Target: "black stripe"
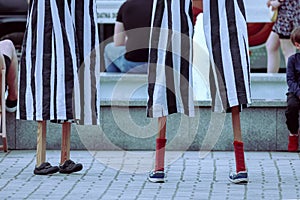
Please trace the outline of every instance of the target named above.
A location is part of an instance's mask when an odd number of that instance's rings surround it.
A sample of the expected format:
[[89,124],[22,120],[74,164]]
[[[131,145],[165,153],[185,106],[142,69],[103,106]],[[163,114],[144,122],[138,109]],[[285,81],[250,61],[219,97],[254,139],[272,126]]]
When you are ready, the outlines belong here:
[[80,99],[80,105],[81,103],[80,107],[81,109],[80,118],[80,122],[78,123],[83,124],[85,123],[84,118],[85,109],[84,108],[84,101],[85,97],[84,99],[85,88],[84,85],[85,87],[84,80],[85,68],[86,66],[84,62],[83,62],[80,67],[78,71],[79,82],[80,92],[81,92]]
[[[248,55],[249,51],[247,47],[249,45],[247,44],[248,40],[246,42],[245,38],[243,38],[244,44],[245,49],[244,47],[244,49],[246,57],[247,67],[247,74],[248,88],[250,88],[250,82],[251,84],[250,77],[250,66],[249,59],[250,61],[249,57],[249,53]],[[249,90],[249,94],[251,97],[251,90]],[[247,102],[248,104],[248,101]]]
[[97,92],[96,83],[95,73],[96,59],[96,53],[97,49],[95,49],[96,41],[96,26],[94,16],[94,0],[90,0],[89,7],[89,12],[91,28],[91,43],[90,62],[90,67],[91,87],[91,110],[92,124],[97,124],[97,109],[96,105],[97,95],[96,90]]
[[244,0],[237,0],[238,2],[238,4],[239,8],[243,15],[246,22],[246,13],[244,4]]
[[[73,98],[74,82],[73,65],[73,61],[71,53],[71,50],[68,41],[67,35],[65,29],[66,25],[64,24],[69,23],[73,24],[72,21],[66,21],[65,18],[64,2],[57,0],[57,1],[61,2],[62,6],[58,6],[58,10],[61,22],[61,28],[63,40],[64,52],[64,65],[65,75],[64,79],[65,83],[65,99],[66,105],[65,103],[66,109],[66,115],[67,119],[73,119],[73,104],[72,102]],[[68,12],[70,11],[65,11]]]
[[155,85],[156,77],[157,58],[158,50],[159,39],[160,33],[160,29],[162,21],[165,6],[163,1],[158,0],[156,6],[155,15],[151,17],[154,18],[152,30],[151,42],[149,59],[148,80],[148,93],[147,112],[147,116],[149,117],[153,117],[153,97]]
[[[192,19],[191,11],[190,13],[189,11],[189,15],[186,15],[185,10],[185,1],[180,1],[181,30],[181,54],[180,81],[180,85],[181,97],[184,108],[184,113],[189,116],[189,80],[189,66],[190,64],[188,59],[190,58],[190,52],[192,47],[190,45],[190,38],[192,38],[192,34],[191,36],[189,32],[190,31],[189,26],[189,20],[193,20]],[[191,10],[191,5],[190,3],[189,10],[190,11]]]
[[43,67],[42,72],[43,78],[42,76],[43,82],[43,102],[42,113],[43,119],[50,119],[50,109],[51,89],[51,63],[52,43],[52,35],[53,25],[51,13],[50,7],[50,3],[51,2],[47,1],[45,3],[45,7],[44,28],[43,54]]
[[168,22],[168,30],[169,28],[168,34],[166,54],[165,67],[166,88],[167,102],[168,110],[168,114],[177,113],[177,108],[175,90],[174,76],[174,72],[172,46],[173,46],[172,41],[173,28],[172,19],[172,8],[171,10],[172,4],[172,0],[167,0],[167,4]]
[[216,68],[216,76],[218,76],[214,78],[218,80],[218,84],[219,90],[221,96],[221,100],[223,103],[223,105],[229,106],[229,103],[227,99],[227,92],[225,79],[224,74],[222,59],[221,46],[220,25],[219,16],[219,9],[218,0],[211,0],[210,3],[210,13],[211,33],[210,31],[211,36],[212,52]]
[[84,54],[83,50],[84,44],[84,5],[83,0],[76,0],[75,3],[75,21],[76,33],[78,41],[79,48],[80,64],[84,61]]
[[217,91],[215,79],[213,72],[213,68],[210,62],[209,75],[209,85],[211,93],[212,104],[213,106],[212,105],[212,110],[215,111],[214,107],[216,98]]
[[242,63],[241,56],[241,50],[239,44],[238,34],[238,30],[236,25],[237,23],[235,13],[235,8],[234,1],[232,0],[227,0],[226,3],[226,9],[228,28],[230,38],[229,39],[230,45],[231,57],[233,65],[234,75],[235,77],[236,91],[239,103],[240,104],[243,102],[247,102],[246,95],[245,97],[246,91],[245,84],[244,80]]
[[84,69],[86,67],[84,63],[84,15],[84,2],[81,0],[76,0],[75,3],[75,23],[76,33],[78,44],[77,48],[78,46],[79,52],[78,50],[79,56],[79,67],[78,71],[79,81],[80,92],[83,93],[80,95],[81,111],[80,118],[81,118],[79,123],[84,125],[84,115],[85,111],[84,106],[84,93],[85,89],[84,76],[85,76]]
[[35,81],[36,57],[37,53],[39,53],[40,52],[36,52],[37,34],[37,19],[39,14],[38,11],[38,1],[34,1],[34,5],[32,19],[32,25],[31,23],[32,29],[32,39],[31,37],[32,42],[31,63],[32,61],[31,76],[31,86],[33,101],[33,118],[35,121],[36,117],[36,96]]
[[[28,37],[29,26],[30,22],[28,20],[24,36],[22,46],[22,52],[20,60],[20,69],[19,92],[19,109],[20,119],[26,119],[27,114],[26,111],[26,90],[28,89],[27,86],[27,78],[26,73],[27,75],[26,64],[26,58],[27,52],[26,52]],[[31,0],[28,9],[28,14],[27,18],[29,19],[31,10],[32,8],[32,2]]]

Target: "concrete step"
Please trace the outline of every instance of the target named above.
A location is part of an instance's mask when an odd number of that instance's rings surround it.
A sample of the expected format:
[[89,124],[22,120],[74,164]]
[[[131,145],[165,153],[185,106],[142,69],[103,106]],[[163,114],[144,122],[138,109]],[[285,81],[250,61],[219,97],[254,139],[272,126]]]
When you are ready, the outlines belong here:
[[[154,150],[157,130],[157,119],[152,119],[146,118],[147,86],[147,75],[117,74],[111,74],[101,73],[101,107],[100,126],[84,126],[72,125],[71,144],[71,149],[112,150]],[[267,151],[286,150],[287,146],[288,132],[285,123],[285,97],[286,87],[284,74],[251,74],[252,91],[253,101],[250,107],[244,110],[241,114],[241,123],[246,150],[257,151]],[[196,98],[195,103],[196,115],[193,119],[180,114],[175,114],[168,117],[167,128],[167,137],[168,139],[167,148],[171,150],[198,150],[202,149],[211,150],[233,150],[232,143],[233,137],[230,114],[221,114],[211,113],[209,98],[201,99]],[[15,114],[8,113],[7,117],[8,135],[8,143],[10,149],[36,149],[36,141],[37,123],[33,121],[25,121],[15,120]],[[47,149],[60,149],[61,141],[61,125],[58,124],[48,123],[47,128]]]

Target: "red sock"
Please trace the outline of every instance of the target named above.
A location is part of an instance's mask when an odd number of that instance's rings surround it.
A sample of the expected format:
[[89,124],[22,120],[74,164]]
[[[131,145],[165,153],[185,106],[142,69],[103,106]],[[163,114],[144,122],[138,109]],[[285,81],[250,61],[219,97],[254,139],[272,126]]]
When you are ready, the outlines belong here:
[[155,171],[164,171],[164,165],[165,149],[166,139],[158,138],[156,140],[156,158],[155,167]]
[[237,173],[241,171],[246,171],[244,156],[244,147],[243,142],[235,141],[234,142],[234,148],[236,164],[236,171]]

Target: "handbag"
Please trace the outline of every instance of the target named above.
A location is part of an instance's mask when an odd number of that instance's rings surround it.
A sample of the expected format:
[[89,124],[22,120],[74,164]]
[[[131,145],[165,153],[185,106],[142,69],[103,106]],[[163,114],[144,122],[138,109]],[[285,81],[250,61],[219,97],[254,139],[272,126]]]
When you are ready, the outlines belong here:
[[273,22],[275,22],[277,20],[278,14],[278,8],[274,9],[273,9],[271,5],[269,8],[270,21]]

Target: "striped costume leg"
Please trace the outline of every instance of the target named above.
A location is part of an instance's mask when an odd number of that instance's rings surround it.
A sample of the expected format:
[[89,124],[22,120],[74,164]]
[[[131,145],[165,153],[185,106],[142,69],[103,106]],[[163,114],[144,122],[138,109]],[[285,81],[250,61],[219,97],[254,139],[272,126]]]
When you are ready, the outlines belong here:
[[154,0],[153,3],[151,28],[150,39],[150,47],[148,79],[148,98],[147,117],[158,117],[158,121],[159,127],[158,136],[156,140],[156,155],[154,172],[149,174],[149,180],[153,182],[164,181],[164,163],[166,139],[166,116],[175,113],[183,113],[189,116],[194,116],[194,109],[192,89],[192,37],[193,33],[191,0],[180,0],[176,1],[168,0]]
[[73,105],[73,93],[74,85],[77,79],[77,55],[72,42],[75,33],[72,27],[72,19],[67,5],[64,1],[46,0],[32,0],[30,6],[27,25],[24,40],[20,66],[19,83],[19,107],[17,117],[21,119],[42,121],[43,120],[74,120]]
[[236,165],[236,171],[230,174],[229,179],[231,182],[236,183],[248,182],[248,176],[245,165],[244,152],[240,122],[240,109],[250,103],[250,71],[247,30],[244,5],[243,0],[204,0],[204,29],[211,60],[211,72],[210,76],[211,82],[212,110],[216,112],[232,112],[232,121],[234,136],[234,146]]
[[180,0],[176,1],[166,0],[154,0],[151,26],[152,30],[150,36],[150,61],[148,76],[148,100],[147,117],[160,117],[169,115],[173,113],[183,113],[189,116],[194,116],[194,109],[192,89],[192,75],[191,71],[192,63],[192,40],[193,30],[192,19],[191,0]]
[[94,0],[72,0],[70,6],[71,11],[76,30],[76,34],[78,41],[78,47],[80,55],[80,63],[79,74],[80,88],[77,90],[80,91],[80,111],[81,115],[79,124],[91,125],[89,124],[95,125],[99,123],[98,117],[99,113],[100,105],[99,97],[100,81],[100,54],[99,47],[98,28],[96,20],[97,19],[96,12],[96,4]]
[[204,0],[204,29],[211,60],[211,73],[210,77],[211,83],[212,107],[213,111],[220,112],[229,111],[231,107],[236,106],[244,107],[251,102],[250,97],[250,71],[249,52],[247,30],[243,0]]

